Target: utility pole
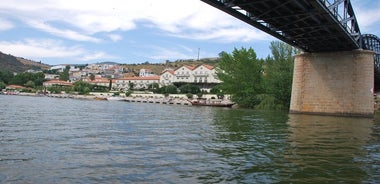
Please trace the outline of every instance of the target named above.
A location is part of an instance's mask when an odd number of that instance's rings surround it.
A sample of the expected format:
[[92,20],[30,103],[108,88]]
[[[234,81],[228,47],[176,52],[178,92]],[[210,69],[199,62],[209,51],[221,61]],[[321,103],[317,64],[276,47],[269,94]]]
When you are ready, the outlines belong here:
[[198,48],[198,52],[197,61],[199,61],[200,48]]

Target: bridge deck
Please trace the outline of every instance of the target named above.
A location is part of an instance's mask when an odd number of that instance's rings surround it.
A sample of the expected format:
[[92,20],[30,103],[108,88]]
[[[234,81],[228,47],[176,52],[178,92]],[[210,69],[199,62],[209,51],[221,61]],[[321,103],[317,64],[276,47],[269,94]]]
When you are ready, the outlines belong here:
[[[334,51],[351,50],[360,48],[359,40],[349,32],[347,26],[341,24],[341,20],[330,10],[333,5],[328,8],[328,1],[322,0],[201,0],[235,17],[240,19],[253,26],[289,44],[299,48],[305,51],[313,52]],[[353,17],[345,17],[345,22],[353,21]],[[344,11],[347,11],[353,11],[352,8]],[[360,37],[360,31],[357,36]]]

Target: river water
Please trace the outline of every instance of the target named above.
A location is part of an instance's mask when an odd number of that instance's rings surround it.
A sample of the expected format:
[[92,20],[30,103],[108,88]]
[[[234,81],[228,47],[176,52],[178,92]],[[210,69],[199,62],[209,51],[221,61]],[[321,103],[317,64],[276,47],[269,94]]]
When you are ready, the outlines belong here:
[[302,115],[294,115],[283,112],[264,112],[242,109],[199,107],[107,101],[98,101],[36,97],[10,96],[0,95],[0,183],[184,183],[380,183],[380,120],[368,119]]

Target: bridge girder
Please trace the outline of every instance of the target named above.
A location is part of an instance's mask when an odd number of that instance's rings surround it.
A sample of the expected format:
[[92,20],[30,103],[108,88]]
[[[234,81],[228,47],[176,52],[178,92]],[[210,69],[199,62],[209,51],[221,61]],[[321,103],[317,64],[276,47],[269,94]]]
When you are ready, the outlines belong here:
[[316,52],[335,51],[350,50],[362,48],[361,34],[350,0],[201,0],[255,27],[291,45],[308,52]]

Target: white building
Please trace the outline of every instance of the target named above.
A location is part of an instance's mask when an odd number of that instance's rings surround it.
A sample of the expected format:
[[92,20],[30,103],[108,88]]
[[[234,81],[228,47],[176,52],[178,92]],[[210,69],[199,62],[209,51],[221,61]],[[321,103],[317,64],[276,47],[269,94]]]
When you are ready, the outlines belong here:
[[59,79],[60,76],[56,74],[43,74],[45,75],[45,79],[48,80]]
[[192,71],[193,71],[195,67],[191,66],[188,66],[186,65],[179,68],[174,71],[175,78],[174,78],[173,82],[181,82],[190,83],[194,82],[194,76],[192,75]]
[[51,80],[43,82],[43,86],[47,87],[56,86],[72,86],[73,84],[73,83],[65,81],[54,79],[52,80]]
[[221,81],[216,78],[216,71],[214,67],[212,66],[203,64],[196,67],[192,72],[194,79],[194,83],[220,83]]
[[160,77],[160,84],[163,86],[178,82],[179,83],[199,83],[203,84],[212,83],[216,84],[217,83],[221,83],[221,81],[217,79],[217,77],[215,67],[209,65],[203,64],[195,67],[189,66],[183,66],[173,71],[171,70],[167,70],[162,73]]
[[156,83],[159,84],[160,78],[159,76],[151,76],[149,77],[131,77],[116,79],[113,80],[113,82],[112,86],[113,90],[125,91],[129,90],[132,85],[133,89],[148,89],[149,85]]
[[141,70],[140,68],[139,76],[142,77],[157,76],[152,70],[148,69],[146,69],[142,68]]
[[170,85],[172,84],[175,78],[175,71],[170,69],[171,70],[164,70],[164,72],[160,75],[160,79],[159,83],[161,86],[165,86]]
[[57,70],[59,72],[63,72],[63,71],[66,67],[68,65],[57,65],[52,67],[51,66],[50,70]]
[[173,71],[174,70],[165,70],[160,76],[160,86],[165,86],[170,85],[174,83],[191,83],[199,85],[202,90],[204,90],[208,91],[214,86],[217,84],[221,83],[221,81],[217,79],[217,77],[215,67],[209,65],[203,64],[195,67],[191,66],[183,66]]

